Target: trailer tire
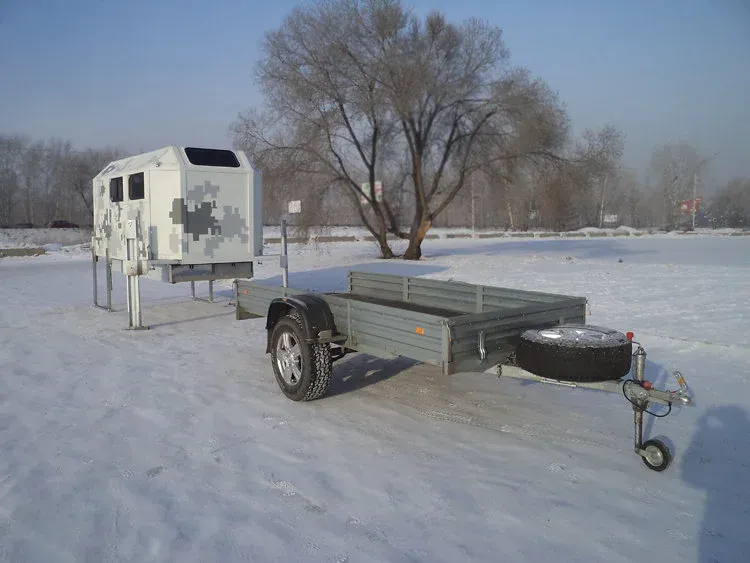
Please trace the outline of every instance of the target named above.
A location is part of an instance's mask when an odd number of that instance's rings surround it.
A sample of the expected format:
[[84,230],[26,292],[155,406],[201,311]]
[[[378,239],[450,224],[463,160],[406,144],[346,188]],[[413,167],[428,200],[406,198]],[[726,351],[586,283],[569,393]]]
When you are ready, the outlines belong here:
[[570,324],[541,329],[528,330],[522,333],[516,354],[516,363],[523,369],[538,376],[561,381],[580,382],[593,382],[619,380],[630,372],[632,357],[632,344],[625,334],[605,327]]
[[307,343],[302,319],[296,311],[291,311],[276,323],[271,336],[271,353],[272,365],[277,383],[284,394],[290,399],[296,401],[310,401],[321,398],[329,391],[332,377],[333,365],[329,343]]

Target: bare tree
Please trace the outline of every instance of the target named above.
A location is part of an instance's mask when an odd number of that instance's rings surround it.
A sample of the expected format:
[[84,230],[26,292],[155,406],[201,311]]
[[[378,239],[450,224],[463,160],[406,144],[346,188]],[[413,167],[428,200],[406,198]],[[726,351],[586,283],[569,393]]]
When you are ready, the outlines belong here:
[[20,182],[19,171],[24,149],[27,141],[22,136],[8,136],[2,135],[0,139],[0,225],[9,225],[12,221],[13,213],[20,199]]
[[709,207],[709,212],[712,223],[716,227],[729,227],[733,228],[742,227],[747,228],[750,224],[750,179],[746,178],[736,178],[729,181],[725,188],[721,190],[713,197]]
[[[344,188],[343,193],[369,231],[378,238],[382,257],[393,257],[386,234],[404,237],[400,218],[411,208],[406,259],[420,259],[422,242],[437,218],[466,186],[468,178],[485,163],[537,157],[551,158],[566,136],[565,114],[551,91],[541,81],[532,79],[526,70],[512,68],[500,30],[473,19],[459,25],[448,23],[442,14],[432,13],[422,22],[395,0],[325,0],[294,10],[279,29],[267,34],[258,76],[266,98],[266,112],[247,112],[232,126],[238,146],[247,149],[257,163],[273,161],[269,153],[283,154],[286,165],[293,166],[295,181]],[[362,191],[362,183],[372,184],[388,175],[381,198]]]
[[36,224],[36,209],[44,167],[45,144],[44,141],[37,141],[28,146],[24,153],[23,158],[21,174],[23,180],[24,192],[24,204],[25,222],[32,224]]
[[69,192],[73,195],[74,199],[82,204],[83,210],[89,218],[93,216],[93,205],[92,180],[108,163],[126,156],[121,150],[113,148],[106,148],[101,150],[89,149],[82,151],[73,151],[63,165],[62,175],[61,179]]
[[400,123],[410,165],[415,207],[405,259],[421,258],[421,244],[435,220],[467,185],[467,180],[473,173],[489,163],[506,161],[534,156],[553,158],[553,152],[562,145],[565,133],[565,116],[554,95],[542,81],[532,79],[526,70],[513,68],[499,29],[473,19],[457,25],[448,22],[442,14],[432,12],[421,22],[414,16],[409,16],[408,23],[394,40],[382,46],[387,58],[384,76],[386,91]]
[[52,139],[45,141],[32,141],[25,137],[17,135],[0,136],[0,222],[4,224],[22,222],[34,225],[44,224],[54,219],[62,218],[90,225],[92,218],[92,179],[106,164],[125,155],[123,151],[113,148],[76,150],[70,141],[62,139]]
[[[378,33],[389,37],[404,24],[398,6],[385,2],[332,1],[293,9],[280,28],[267,34],[264,43],[265,57],[257,69],[258,78],[267,101],[266,112],[247,112],[232,126],[237,144],[249,152],[257,163],[279,162],[280,157],[297,181],[326,190],[333,185],[343,188],[342,193],[357,210],[362,222],[377,239],[384,257],[394,256],[385,237],[388,231],[399,233],[386,197],[379,201],[360,187],[365,183],[374,186],[380,170],[380,160],[388,151],[388,142],[393,136],[395,122],[383,95],[379,78],[382,59],[377,51]],[[318,191],[312,198],[321,198]]]
[[651,165],[658,187],[663,195],[665,216],[664,221],[665,225],[673,229],[678,226],[680,211],[680,204],[691,197],[694,179],[694,174],[702,159],[696,148],[688,143],[665,144],[652,152]]
[[583,226],[592,226],[600,224],[607,187],[611,190],[616,178],[618,164],[623,152],[624,142],[623,134],[611,125],[597,131],[586,130],[582,136],[567,152],[566,157],[540,169],[537,179],[541,191],[539,205],[543,224],[559,230],[566,230]]

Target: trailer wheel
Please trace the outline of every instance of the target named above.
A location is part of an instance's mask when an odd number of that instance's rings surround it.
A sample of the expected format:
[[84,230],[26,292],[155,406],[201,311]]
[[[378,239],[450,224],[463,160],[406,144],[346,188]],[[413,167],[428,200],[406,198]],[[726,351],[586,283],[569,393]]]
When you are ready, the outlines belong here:
[[652,439],[643,443],[641,449],[645,451],[645,453],[642,458],[645,465],[650,469],[658,472],[663,471],[670,465],[672,458],[669,448],[661,441],[657,439]]
[[579,382],[592,382],[618,380],[628,374],[631,368],[632,352],[632,344],[625,335],[617,331],[604,327],[580,325],[560,325],[548,328],[529,330],[522,333],[516,354],[516,361],[521,368],[538,376],[562,381]]
[[296,312],[291,312],[278,321],[273,330],[271,340],[271,352],[272,364],[277,383],[287,397],[295,401],[310,401],[323,397],[329,390],[333,371],[330,344],[310,344],[305,341],[305,335],[301,318]]

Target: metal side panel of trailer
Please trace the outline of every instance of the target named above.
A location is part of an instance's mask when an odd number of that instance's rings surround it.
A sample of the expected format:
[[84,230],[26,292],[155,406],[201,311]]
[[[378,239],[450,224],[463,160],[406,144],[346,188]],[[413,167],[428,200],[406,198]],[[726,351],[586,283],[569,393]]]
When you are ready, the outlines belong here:
[[402,356],[440,367],[444,374],[473,370],[485,370],[503,361],[515,348],[519,336],[526,329],[569,323],[585,323],[586,298],[457,282],[351,271],[349,275],[349,291],[345,293],[321,293],[269,285],[247,280],[236,280],[237,318],[265,317],[272,299],[279,297],[313,293],[323,298],[331,309],[339,333],[346,336],[346,341],[339,343],[343,347],[383,358]]

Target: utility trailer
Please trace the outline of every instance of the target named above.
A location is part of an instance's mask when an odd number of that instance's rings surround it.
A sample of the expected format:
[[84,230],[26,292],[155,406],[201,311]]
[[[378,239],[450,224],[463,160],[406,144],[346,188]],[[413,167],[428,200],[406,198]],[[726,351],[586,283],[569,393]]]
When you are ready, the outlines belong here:
[[[421,278],[351,271],[348,275],[348,292],[317,293],[288,287],[268,285],[253,280],[234,280],[236,319],[266,317],[267,349],[278,386],[287,397],[298,402],[323,398],[330,388],[333,362],[354,351],[386,359],[402,356],[438,367],[445,376],[460,372],[486,372],[495,368],[500,376],[623,394],[633,407],[635,428],[634,450],[651,470],[662,471],[671,463],[671,452],[660,440],[643,441],[643,415],[653,403],[691,405],[686,383],[679,371],[674,373],[680,388],[673,391],[655,389],[645,378],[645,351],[639,343],[633,352],[633,334],[585,324],[587,299],[580,297]],[[629,377],[635,357],[634,377]]]

